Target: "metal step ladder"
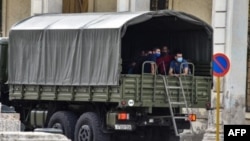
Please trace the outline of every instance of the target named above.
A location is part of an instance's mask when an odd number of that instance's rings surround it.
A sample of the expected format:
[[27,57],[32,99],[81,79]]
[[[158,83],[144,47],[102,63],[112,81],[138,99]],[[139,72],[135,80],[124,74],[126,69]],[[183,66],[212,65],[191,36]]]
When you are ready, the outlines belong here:
[[[176,121],[178,119],[183,119],[188,120],[188,117],[186,116],[176,116],[174,112],[174,106],[182,106],[184,105],[187,111],[187,114],[189,114],[188,104],[186,98],[186,97],[183,86],[181,77],[177,77],[177,78],[179,82],[179,86],[170,86],[167,84],[167,80],[166,80],[167,78],[163,76],[161,76],[163,79],[165,89],[168,103],[169,103],[169,107],[172,120],[172,121],[174,128],[175,134],[176,136],[180,136],[180,132],[179,134],[178,129]],[[170,90],[173,89],[177,89],[181,90],[182,101],[173,101],[171,97]],[[189,123],[190,121],[191,131],[193,134],[193,130],[192,125],[190,120]]]

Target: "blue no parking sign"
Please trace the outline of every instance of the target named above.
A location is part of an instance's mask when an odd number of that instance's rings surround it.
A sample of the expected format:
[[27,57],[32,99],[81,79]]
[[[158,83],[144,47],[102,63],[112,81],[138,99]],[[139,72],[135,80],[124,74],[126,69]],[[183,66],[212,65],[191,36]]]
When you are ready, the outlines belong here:
[[212,66],[213,64],[212,68],[213,66],[213,75],[216,76],[220,77],[225,75],[229,70],[230,66],[230,62],[227,56],[221,53],[216,53],[218,54],[214,54],[213,57],[213,61]]
[[217,76],[216,88],[217,92],[216,105],[216,141],[219,141],[219,123],[220,115],[219,117],[220,101],[220,77],[225,75],[229,70],[230,66],[230,64],[229,60],[227,56],[221,53],[216,53],[218,54],[214,54],[213,57],[212,68],[213,66],[213,75],[216,76]]

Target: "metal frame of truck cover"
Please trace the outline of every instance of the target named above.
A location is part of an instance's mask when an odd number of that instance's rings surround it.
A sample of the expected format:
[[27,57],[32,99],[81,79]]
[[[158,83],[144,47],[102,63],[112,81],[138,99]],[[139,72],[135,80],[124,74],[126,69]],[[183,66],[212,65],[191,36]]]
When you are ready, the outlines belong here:
[[[167,44],[171,50],[182,49],[185,58],[189,59],[194,63],[195,67],[192,74],[182,78],[182,88],[185,92],[187,102],[189,107],[204,107],[206,103],[210,101],[210,96],[212,85],[211,65],[212,49],[212,31],[211,27],[199,19],[185,13],[174,11],[165,10],[154,12],[149,11],[143,12],[99,13],[69,14],[51,14],[39,15],[23,20],[12,27],[9,35],[8,74],[8,83],[10,90],[10,99],[30,106],[25,108],[29,111],[31,125],[43,127],[48,121],[52,113],[57,111],[68,105],[68,110],[70,110],[76,105],[96,104],[103,108],[108,105],[109,107],[106,112],[106,124],[113,129],[122,130],[129,130],[122,126],[127,121],[120,121],[116,118],[121,118],[121,120],[127,120],[127,118],[142,117],[139,122],[131,125],[145,125],[145,121],[153,119],[160,122],[154,122],[155,124],[169,126],[168,120],[162,119],[170,115],[167,109],[170,105],[166,92],[166,88],[163,77],[167,81],[167,85],[175,86],[179,86],[178,81],[175,77],[146,74],[139,75],[135,74],[126,74],[126,65],[135,54],[143,49],[149,49],[156,45],[163,45]],[[180,95],[180,89],[172,89],[168,91],[174,101],[183,101]],[[175,105],[171,105],[178,110],[178,109],[185,106]],[[58,102],[61,107],[51,107],[50,103],[55,106]],[[149,114],[146,119],[142,118],[144,113]],[[132,114],[127,116],[125,112],[130,112]],[[81,106],[79,111],[83,113]],[[124,112],[119,116],[118,112]],[[42,106],[37,108],[37,104]],[[121,123],[121,126],[115,127]],[[21,107],[22,111],[25,106]],[[49,111],[52,109],[56,111]]]

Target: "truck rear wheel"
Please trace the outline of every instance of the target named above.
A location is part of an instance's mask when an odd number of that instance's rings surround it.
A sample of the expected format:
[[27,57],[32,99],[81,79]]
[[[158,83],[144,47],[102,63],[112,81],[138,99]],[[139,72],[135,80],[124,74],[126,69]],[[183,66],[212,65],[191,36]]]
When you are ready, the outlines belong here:
[[77,116],[73,113],[68,111],[59,111],[55,113],[54,113],[50,119],[48,125],[49,128],[53,128],[60,129],[62,130],[64,135],[73,140],[74,138],[74,130],[75,124],[77,120]]
[[102,132],[101,129],[102,129],[101,124],[100,118],[98,117],[96,113],[91,112],[87,112],[87,113],[82,114],[78,120],[76,124],[75,131],[75,141],[109,141],[109,135]]

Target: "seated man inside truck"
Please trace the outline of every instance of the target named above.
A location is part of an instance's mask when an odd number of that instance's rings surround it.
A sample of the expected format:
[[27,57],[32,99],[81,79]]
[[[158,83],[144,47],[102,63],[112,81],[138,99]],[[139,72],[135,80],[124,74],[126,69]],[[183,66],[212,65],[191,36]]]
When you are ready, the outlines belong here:
[[172,54],[171,55],[167,46],[163,46],[161,50],[161,55],[157,60],[156,62],[158,67],[158,72],[163,75],[167,75],[169,70],[170,63],[174,58],[174,56]]
[[142,67],[141,67],[143,62],[146,60],[148,54],[147,51],[143,50],[142,50],[139,56],[137,57],[136,58],[133,62],[134,62],[133,71],[132,73],[135,74],[141,74]]
[[[154,47],[156,48],[153,48],[152,52],[153,53],[148,55],[146,60],[144,61],[151,61],[156,63],[156,60],[160,57],[161,53],[159,48],[158,47]],[[144,67],[144,73],[148,73],[155,74],[157,70],[156,69],[156,65],[152,63],[151,64],[147,63],[146,63]]]
[[172,62],[171,60],[169,71],[169,75],[172,76],[174,76],[187,75],[189,71],[188,63],[184,58],[183,60],[183,55],[181,51],[177,51],[175,54],[175,58]]

